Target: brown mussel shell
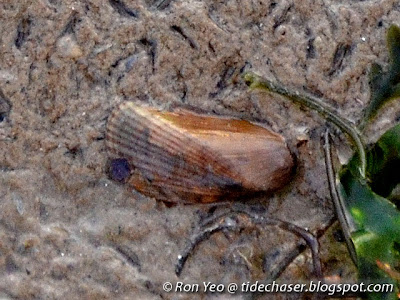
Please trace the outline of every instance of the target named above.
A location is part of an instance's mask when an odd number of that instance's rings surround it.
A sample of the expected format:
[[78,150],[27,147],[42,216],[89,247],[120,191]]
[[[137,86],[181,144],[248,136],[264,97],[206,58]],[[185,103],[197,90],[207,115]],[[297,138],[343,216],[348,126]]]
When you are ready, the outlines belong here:
[[112,112],[107,124],[106,145],[111,160],[110,173],[113,179],[126,183],[143,194],[166,202],[187,203],[204,203],[235,198],[254,193],[275,191],[283,186],[290,180],[294,162],[283,137],[265,128],[243,120],[197,114],[186,110],[167,112],[132,102],[124,102]]

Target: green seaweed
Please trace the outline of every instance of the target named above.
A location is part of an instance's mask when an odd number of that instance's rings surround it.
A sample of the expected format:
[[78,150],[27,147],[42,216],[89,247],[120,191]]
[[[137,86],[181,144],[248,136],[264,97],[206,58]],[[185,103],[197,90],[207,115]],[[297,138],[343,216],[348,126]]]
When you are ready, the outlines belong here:
[[391,25],[388,30],[387,35],[387,44],[389,51],[389,57],[390,61],[388,71],[384,72],[381,66],[375,63],[371,67],[369,76],[369,80],[371,95],[371,100],[369,105],[365,111],[363,125],[367,122],[375,117],[378,111],[383,105],[389,101],[400,97],[400,28],[395,25]]
[[[348,164],[341,169],[339,191],[356,225],[356,230],[350,233],[357,255],[357,265],[360,278],[376,282],[386,282],[394,284],[395,289],[392,293],[378,294],[367,294],[368,299],[398,299],[400,274],[398,270],[400,263],[400,211],[388,198],[393,190],[400,182],[400,123],[384,133],[381,137],[366,153],[366,178],[360,178],[358,171],[359,165],[358,154],[355,154]],[[376,63],[371,66],[370,77],[371,101],[365,112],[362,125],[374,118],[381,107],[389,101],[400,97],[400,28],[393,24],[387,31],[387,39],[390,61],[390,65],[387,72],[383,72],[382,67]]]
[[385,133],[373,146],[367,153],[367,177],[369,184],[365,180],[361,179],[357,170],[358,164],[357,154],[342,169],[339,176],[340,180],[339,190],[354,221],[356,230],[350,233],[357,255],[357,265],[360,279],[376,283],[391,283],[396,287],[392,293],[377,294],[373,293],[367,295],[368,299],[397,299],[397,294],[399,290],[393,275],[382,268],[382,264],[393,273],[397,273],[396,269],[400,262],[400,254],[398,250],[400,243],[400,213],[396,206],[383,196],[390,194],[392,190],[400,181],[400,177],[395,171],[395,167],[400,161],[400,124]]
[[[385,293],[369,293],[363,295],[369,299],[398,299],[400,278],[400,212],[397,206],[388,199],[395,187],[400,185],[400,124],[395,126],[382,135],[380,139],[366,151],[363,142],[363,136],[353,124],[336,113],[322,101],[312,96],[289,90],[278,84],[263,78],[253,73],[247,73],[243,77],[250,87],[280,94],[294,101],[302,104],[318,112],[327,120],[335,124],[349,136],[357,150],[347,165],[343,166],[338,177],[338,182],[335,186],[334,174],[332,166],[328,170],[328,175],[331,191],[338,217],[344,231],[350,253],[358,268],[360,282],[393,284],[395,290]],[[360,126],[363,127],[366,123],[374,118],[381,107],[389,101],[400,97],[400,28],[393,24],[387,31],[387,43],[389,51],[390,63],[387,73],[379,64],[372,64],[370,72],[371,101],[365,111]],[[329,155],[329,142],[326,147],[327,162],[331,162]]]
[[[388,197],[396,186],[400,183],[400,124],[398,124],[382,135],[380,139],[376,143],[372,145],[366,153],[367,166],[366,167],[366,178],[373,192],[383,197]],[[350,168],[355,168],[358,163],[357,153],[350,161],[349,164]]]

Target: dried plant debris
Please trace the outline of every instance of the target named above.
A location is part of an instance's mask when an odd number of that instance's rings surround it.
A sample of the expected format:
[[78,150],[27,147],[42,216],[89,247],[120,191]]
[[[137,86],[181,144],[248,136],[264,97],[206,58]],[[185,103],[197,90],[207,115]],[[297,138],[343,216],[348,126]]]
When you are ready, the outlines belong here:
[[332,76],[340,72],[343,68],[343,63],[346,57],[351,54],[351,45],[340,43],[336,48],[336,50],[333,59],[332,65],[330,71],[328,72],[328,76]]
[[187,41],[192,49],[198,49],[198,47],[195,41],[187,35],[183,29],[180,26],[174,25],[170,27],[172,31],[173,31],[179,34],[183,39]]
[[142,38],[139,42],[145,49],[147,53],[151,59],[152,66],[152,70],[153,74],[155,72],[157,55],[157,41],[152,39]]
[[2,91],[0,89],[0,123],[4,121],[9,115],[9,113],[11,109],[11,104]]
[[22,19],[17,28],[17,33],[14,44],[19,50],[28,38],[30,34],[32,23],[31,19],[28,17]]
[[110,5],[112,6],[117,13],[124,17],[128,17],[137,18],[139,17],[139,13],[136,11],[128,7],[123,1],[117,0],[109,0]]
[[169,7],[169,6],[173,0],[145,0],[146,4],[152,8],[158,9],[159,10],[163,10]]

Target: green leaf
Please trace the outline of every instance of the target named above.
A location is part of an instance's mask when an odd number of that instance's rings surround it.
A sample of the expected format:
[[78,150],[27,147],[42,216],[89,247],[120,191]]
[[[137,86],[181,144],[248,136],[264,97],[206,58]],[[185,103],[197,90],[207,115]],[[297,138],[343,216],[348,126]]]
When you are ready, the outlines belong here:
[[367,153],[367,176],[370,182],[370,186],[374,192],[383,197],[388,197],[396,186],[396,185],[400,183],[400,123],[386,132],[378,141]]
[[361,282],[386,283],[390,283],[394,285],[395,289],[394,293],[378,294],[367,294],[368,299],[397,299],[397,293],[396,280],[379,267],[378,262],[389,265],[393,270],[397,266],[400,258],[396,246],[400,241],[400,214],[392,203],[376,194],[372,192],[369,187],[354,176],[349,176],[342,180],[344,196],[348,204],[350,212],[358,228],[357,232],[352,232],[351,236],[357,255],[357,264],[359,276]]
[[[400,182],[400,123],[386,132],[366,153],[367,163],[366,172],[367,180],[372,191],[383,197],[388,197],[392,191]],[[355,175],[357,175],[356,171],[359,163],[358,158],[358,154],[355,154],[348,164],[348,166],[343,169],[349,171]],[[341,177],[345,176],[343,170]]]
[[365,112],[364,121],[365,122],[373,118],[382,106],[389,101],[399,97],[400,94],[398,85],[400,82],[400,28],[395,25],[391,25],[387,33],[387,42],[389,51],[390,63],[389,70],[385,73],[383,72],[381,67],[377,64],[373,64],[370,71],[370,79],[371,101]]
[[381,84],[381,79],[383,71],[381,66],[379,64],[375,63],[374,62],[371,66],[370,72],[369,75],[369,83],[372,94],[375,90],[375,93],[379,88]]
[[352,232],[351,237],[355,247],[357,255],[357,264],[360,282],[389,283],[393,284],[395,288],[394,293],[378,294],[373,293],[366,295],[369,299],[397,299],[396,295],[398,291],[396,284],[396,280],[378,266],[378,262],[389,265],[393,271],[400,261],[400,256],[396,246],[400,243],[400,214],[394,205],[386,199],[372,192],[368,186],[349,172],[347,176],[341,180],[344,195],[351,213],[358,228],[357,232]]
[[399,63],[398,59],[400,56],[400,29],[399,27],[395,25],[391,25],[388,30],[387,35],[387,41],[389,52],[390,57],[393,63]]
[[393,273],[397,273],[396,268],[400,267],[400,255],[399,251],[400,239],[400,213],[394,204],[385,198],[400,181],[400,124],[386,132],[367,152],[367,173],[368,181],[361,179],[358,171],[359,161],[356,154],[350,161],[348,165],[344,166],[340,174],[340,192],[358,230],[350,234],[357,254],[357,261],[360,279],[375,282],[393,283],[396,287],[396,292],[387,294],[367,294],[368,299],[397,299],[398,288],[396,284],[396,280],[390,272],[382,268],[382,264],[387,266]]

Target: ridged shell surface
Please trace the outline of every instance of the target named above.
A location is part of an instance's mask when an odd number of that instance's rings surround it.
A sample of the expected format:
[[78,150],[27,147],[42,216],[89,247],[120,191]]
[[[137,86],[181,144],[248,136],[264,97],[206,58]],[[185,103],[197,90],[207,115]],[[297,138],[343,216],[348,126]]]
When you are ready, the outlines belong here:
[[289,181],[294,162],[283,137],[262,127],[243,120],[197,114],[186,110],[181,110],[170,112],[162,111],[133,102],[124,102],[113,111],[107,123],[106,144],[109,155],[113,162],[111,171],[119,181],[126,183],[145,195],[167,202],[189,203],[210,202],[221,200],[227,200],[262,191],[273,191],[283,186]]

